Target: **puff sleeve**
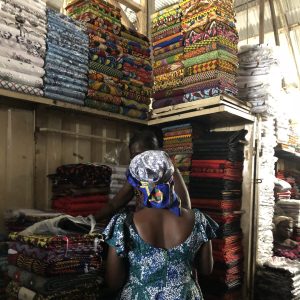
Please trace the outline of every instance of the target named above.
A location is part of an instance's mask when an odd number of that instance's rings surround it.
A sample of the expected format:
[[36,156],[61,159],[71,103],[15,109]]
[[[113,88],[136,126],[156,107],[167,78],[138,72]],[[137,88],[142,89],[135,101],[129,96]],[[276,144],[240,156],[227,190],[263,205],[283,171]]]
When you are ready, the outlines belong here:
[[123,213],[122,214],[118,214],[113,217],[103,232],[103,234],[105,237],[105,242],[110,246],[115,248],[117,255],[121,257],[126,257],[127,255],[126,240],[126,230],[125,225],[126,215],[127,214]]

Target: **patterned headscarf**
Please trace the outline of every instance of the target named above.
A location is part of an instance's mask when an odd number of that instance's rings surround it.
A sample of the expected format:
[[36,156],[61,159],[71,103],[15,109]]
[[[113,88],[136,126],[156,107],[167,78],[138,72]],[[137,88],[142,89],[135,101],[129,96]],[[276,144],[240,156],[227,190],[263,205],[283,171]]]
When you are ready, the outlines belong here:
[[142,192],[143,196],[143,203],[145,207],[162,208],[167,208],[178,216],[180,215],[180,200],[174,190],[174,183],[173,179],[174,167],[168,155],[164,151],[154,150],[146,151],[134,157],[131,162],[127,174],[127,179],[130,184]]

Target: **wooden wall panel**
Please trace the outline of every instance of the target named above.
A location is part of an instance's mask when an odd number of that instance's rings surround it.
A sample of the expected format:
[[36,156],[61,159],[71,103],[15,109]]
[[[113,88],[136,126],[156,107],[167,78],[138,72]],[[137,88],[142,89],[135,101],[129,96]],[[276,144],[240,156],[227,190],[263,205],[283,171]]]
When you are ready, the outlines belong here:
[[0,151],[0,220],[0,230],[3,229],[3,214],[6,209],[16,208],[33,207],[34,197],[33,199],[34,157],[34,112],[30,110],[15,108],[11,108],[4,106],[0,106],[0,134],[1,138]]
[[[124,122],[118,122],[72,112],[67,112],[39,109],[36,113],[36,125],[40,127],[40,131],[36,133],[36,164],[35,191],[36,207],[42,209],[51,208],[51,183],[46,174],[54,173],[57,167],[62,164],[94,162],[99,163],[111,163],[107,160],[107,155],[110,154],[120,153],[115,149],[122,149],[119,158],[121,158],[120,163],[125,164],[129,163],[128,146],[128,142],[130,134],[134,127]],[[111,138],[119,141],[110,141]],[[53,129],[57,131],[54,134]],[[66,134],[66,132],[75,134]]]

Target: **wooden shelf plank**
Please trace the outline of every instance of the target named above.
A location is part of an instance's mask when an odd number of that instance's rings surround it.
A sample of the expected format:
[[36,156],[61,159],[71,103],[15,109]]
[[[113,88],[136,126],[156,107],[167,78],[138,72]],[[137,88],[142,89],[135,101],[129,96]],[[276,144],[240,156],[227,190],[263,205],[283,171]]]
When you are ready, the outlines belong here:
[[15,99],[25,102],[51,107],[75,111],[77,112],[90,114],[101,117],[111,119],[123,121],[140,124],[147,125],[149,121],[145,120],[141,120],[128,117],[119,114],[95,109],[84,106],[82,106],[65,102],[42,97],[34,96],[4,89],[0,89],[0,99],[4,97],[4,98],[8,98]]
[[294,160],[300,161],[300,154],[296,152],[294,152],[284,149],[284,148],[280,143],[275,149],[275,156],[279,158],[279,159],[290,160]]

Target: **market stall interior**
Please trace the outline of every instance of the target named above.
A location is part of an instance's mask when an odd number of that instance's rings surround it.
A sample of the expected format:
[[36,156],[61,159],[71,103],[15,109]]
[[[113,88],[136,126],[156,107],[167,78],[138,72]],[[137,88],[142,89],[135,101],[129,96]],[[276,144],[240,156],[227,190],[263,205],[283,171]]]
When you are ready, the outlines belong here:
[[[290,0],[27,0],[0,0],[0,295],[0,299],[112,299],[105,282],[107,247],[103,230],[110,220],[110,216],[96,221],[94,216],[109,207],[117,207],[119,211],[134,211],[139,204],[139,193],[124,193],[128,166],[133,155],[129,150],[131,136],[150,130],[157,136],[159,147],[167,153],[178,170],[190,196],[192,208],[197,208],[219,224],[217,236],[212,242],[215,267],[210,275],[196,277],[205,299],[231,300],[300,299],[300,103],[300,2]],[[117,203],[120,189],[125,197],[121,208]]]

